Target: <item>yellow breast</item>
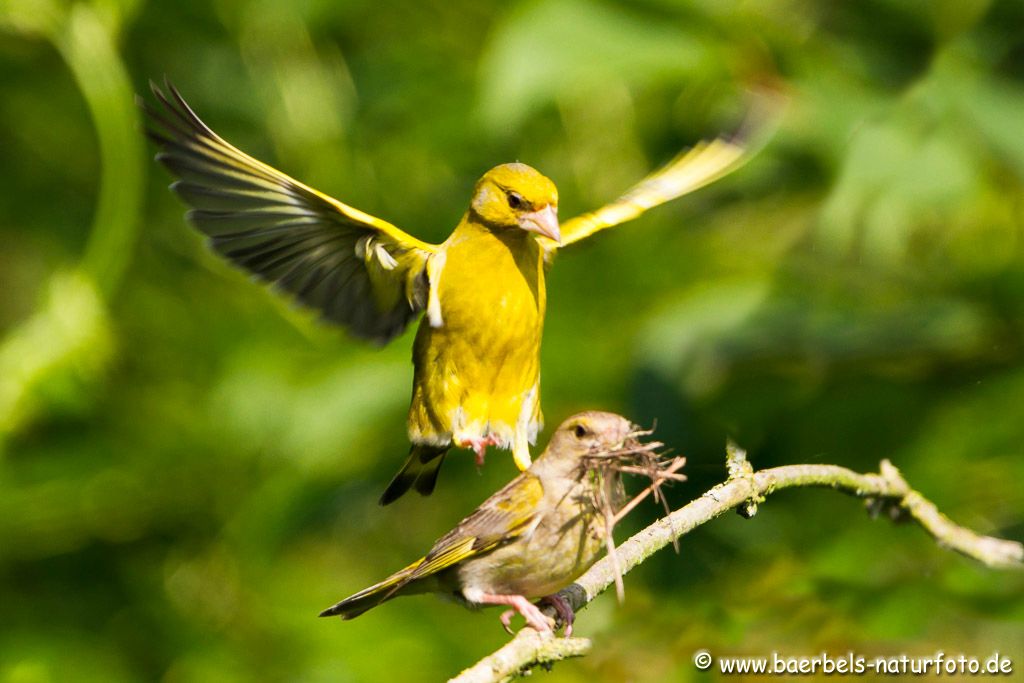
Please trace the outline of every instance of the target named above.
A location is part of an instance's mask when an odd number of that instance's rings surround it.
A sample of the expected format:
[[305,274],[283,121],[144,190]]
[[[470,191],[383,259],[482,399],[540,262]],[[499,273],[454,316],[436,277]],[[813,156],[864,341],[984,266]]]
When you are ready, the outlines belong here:
[[539,426],[539,354],[546,300],[543,255],[533,235],[520,230],[489,230],[465,218],[443,246],[443,260],[431,282],[436,309],[422,320],[414,346],[415,380],[409,424],[412,440],[442,442],[453,437],[494,435],[509,448],[527,404],[527,430],[532,441]]
[[536,241],[530,233],[514,229],[492,232],[472,222],[463,221],[445,245],[445,261],[438,285],[438,293],[444,321],[438,332],[452,338],[459,337],[490,346],[532,341],[539,344],[546,300],[542,254]]

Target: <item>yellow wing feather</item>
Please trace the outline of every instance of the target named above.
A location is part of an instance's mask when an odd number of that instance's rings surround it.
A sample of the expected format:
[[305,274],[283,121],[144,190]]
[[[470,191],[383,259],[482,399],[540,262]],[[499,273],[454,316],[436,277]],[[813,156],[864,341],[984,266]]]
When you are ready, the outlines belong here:
[[488,499],[454,529],[436,542],[432,549],[395,589],[410,581],[430,576],[472,557],[486,553],[497,546],[513,540],[530,528],[537,519],[538,507],[544,492],[539,478],[528,473],[523,473]]
[[170,83],[170,98],[153,84],[152,89],[162,107],[152,108],[140,102],[156,129],[147,133],[162,148],[157,158],[180,179],[171,186],[192,208],[187,218],[210,239],[211,247],[229,260],[320,312],[326,319],[344,326],[358,336],[384,342],[400,333],[426,306],[428,285],[425,272],[427,261],[439,248],[412,237],[395,226],[349,206],[298,181],[237,149],[204,124]]
[[427,555],[385,579],[343,600],[322,612],[319,616],[341,616],[346,619],[354,618],[369,609],[392,598],[412,582],[432,576],[465,560],[487,552],[502,544],[516,539],[538,521],[538,506],[545,492],[538,477],[528,473],[523,473],[488,499],[454,529],[437,541]]
[[575,217],[561,224],[561,244],[548,240],[543,243],[548,251],[574,243],[604,229],[632,220],[651,208],[698,189],[728,174],[745,164],[749,157],[744,146],[723,138],[717,138],[709,142],[705,141],[682,153],[663,167],[645,178],[613,202],[595,211]]

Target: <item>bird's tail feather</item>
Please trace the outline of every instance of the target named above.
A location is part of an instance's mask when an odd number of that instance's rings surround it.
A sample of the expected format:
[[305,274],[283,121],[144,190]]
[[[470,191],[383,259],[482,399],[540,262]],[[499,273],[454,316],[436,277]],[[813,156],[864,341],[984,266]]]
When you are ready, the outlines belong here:
[[435,487],[439,470],[450,447],[446,446],[413,445],[408,458],[400,471],[395,476],[386,488],[379,501],[381,505],[387,505],[398,499],[412,488],[422,495],[427,496],[431,494]]
[[322,611],[318,616],[323,617],[340,616],[346,620],[354,618],[395,596],[404,583],[406,579],[421,562],[421,559],[403,569],[384,580],[357,593]]

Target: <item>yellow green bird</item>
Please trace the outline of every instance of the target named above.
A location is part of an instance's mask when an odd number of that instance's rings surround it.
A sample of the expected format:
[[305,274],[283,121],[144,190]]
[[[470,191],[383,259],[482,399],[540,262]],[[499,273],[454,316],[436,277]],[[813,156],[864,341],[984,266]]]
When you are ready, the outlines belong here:
[[139,99],[151,122],[150,136],[160,148],[157,158],[179,179],[170,186],[191,208],[186,217],[207,237],[216,252],[358,336],[383,344],[402,332],[410,322],[425,312],[413,343],[414,379],[407,428],[412,447],[406,463],[384,492],[380,502],[387,505],[413,487],[424,496],[432,492],[444,456],[453,445],[474,449],[480,464],[489,445],[511,450],[520,471],[530,466],[530,448],[542,426],[539,359],[546,302],[545,269],[557,249],[635,217],[654,206],[705,185],[739,167],[747,158],[743,147],[721,138],[697,145],[632,188],[611,204],[558,225],[558,194],[553,182],[525,163],[502,164],[486,172],[476,184],[468,209],[451,235],[440,245],[421,241],[392,225],[313,189],[238,150],[204,124],[170,83],[168,96],[151,84],[160,106],[152,108]]
[[[618,473],[609,470],[611,481],[598,478],[583,459],[589,455],[605,454],[637,445],[636,436],[642,432],[623,417],[605,412],[585,412],[566,419],[554,433],[546,449],[529,468],[492,496],[433,545],[430,551],[422,558],[384,580],[349,597],[322,612],[320,616],[339,616],[349,620],[396,596],[424,593],[449,595],[469,606],[502,605],[512,607],[501,615],[501,623],[509,630],[511,617],[517,612],[537,631],[551,631],[550,623],[532,600],[545,599],[557,608],[569,636],[573,619],[571,607],[555,595],[595,563],[605,544],[606,521],[599,487],[618,492]],[[614,495],[607,501],[613,513],[621,503],[621,498]]]

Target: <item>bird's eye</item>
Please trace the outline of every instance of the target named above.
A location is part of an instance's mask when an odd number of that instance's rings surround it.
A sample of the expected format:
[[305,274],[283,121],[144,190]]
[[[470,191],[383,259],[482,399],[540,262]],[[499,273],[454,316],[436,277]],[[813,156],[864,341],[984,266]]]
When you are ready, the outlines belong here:
[[522,209],[526,204],[526,202],[522,195],[513,191],[507,191],[507,201],[510,208],[515,209]]
[[588,430],[582,425],[577,425],[574,430],[574,434],[576,438],[581,439],[588,434]]

